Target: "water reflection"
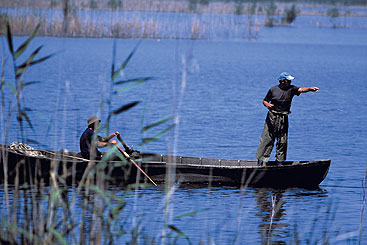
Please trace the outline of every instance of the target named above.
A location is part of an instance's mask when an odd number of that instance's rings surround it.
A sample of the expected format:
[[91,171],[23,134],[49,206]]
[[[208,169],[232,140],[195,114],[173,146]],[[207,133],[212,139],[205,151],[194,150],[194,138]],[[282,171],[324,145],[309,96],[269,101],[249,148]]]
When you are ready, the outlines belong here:
[[288,231],[295,230],[291,227],[290,221],[291,217],[287,217],[287,207],[292,206],[293,202],[298,202],[293,199],[298,200],[313,196],[323,198],[328,197],[327,190],[319,188],[312,190],[294,188],[294,189],[283,190],[267,189],[253,189],[254,191],[258,212],[254,215],[260,218],[260,221],[258,225],[258,234],[260,235],[262,244],[271,244],[275,243],[280,244],[284,244],[295,236],[297,234],[292,234]]
[[287,229],[288,225],[284,217],[286,213],[284,206],[285,202],[283,198],[284,190],[262,189],[255,189],[254,191],[256,198],[258,213],[255,215],[261,219],[261,221],[258,226],[258,232],[261,238],[261,242],[264,244],[268,243],[269,244],[276,242],[277,243],[285,243],[284,238],[288,236],[288,232]]
[[290,189],[288,192],[287,196],[289,197],[294,196],[299,198],[304,197],[310,196],[321,197],[328,197],[328,191],[325,189],[319,187],[315,189],[305,189],[299,188]]
[[[302,231],[297,231],[296,225],[302,225],[297,213],[291,213],[301,201],[309,207],[314,207],[316,203],[323,203],[328,196],[328,191],[322,188],[311,190],[294,188],[283,190],[279,190],[267,188],[250,188],[242,189],[231,187],[180,186],[176,188],[174,201],[175,213],[180,214],[206,208],[208,210],[188,219],[188,223],[182,222],[176,223],[180,228],[189,234],[194,241],[203,234],[200,230],[191,229],[192,222],[205,225],[205,217],[209,217],[206,222],[214,222],[213,226],[207,225],[208,233],[214,234],[218,232],[221,236],[215,237],[221,242],[229,240],[236,234],[227,230],[236,231],[243,234],[239,241],[243,240],[265,244],[283,244],[296,239],[297,232],[302,237]],[[128,195],[125,189],[114,186],[109,186],[105,188],[117,197],[109,199],[114,207],[124,200],[123,210],[118,216],[118,226],[125,231],[134,225],[134,220],[141,220],[143,226],[150,227],[151,222],[156,223],[156,228],[149,228],[152,232],[146,232],[148,236],[155,237],[155,233],[159,231],[163,217],[165,187],[149,187],[141,189],[133,190]],[[90,232],[99,224],[103,226],[108,223],[107,218],[110,210],[97,193],[81,189],[79,193],[76,187],[71,187],[64,192],[60,199],[68,208],[55,213],[55,219],[63,225],[72,224],[79,234],[80,241],[98,238]],[[9,194],[10,204],[16,207],[17,224],[22,227],[22,222],[28,223],[28,227],[35,228],[31,221],[33,218],[31,214],[40,213],[39,220],[45,220],[50,203],[45,197],[50,193],[50,187],[36,188],[29,187],[20,189],[9,186]],[[237,217],[228,218],[231,222],[224,224],[222,218],[229,214],[233,215],[239,207],[244,210],[241,220],[247,225],[236,227]],[[0,202],[4,204],[4,186],[0,186]],[[128,241],[130,237],[122,236],[115,239],[123,241]],[[250,217],[244,214],[253,208],[255,212]],[[4,205],[1,210],[5,217],[9,215]],[[109,233],[97,233],[103,238],[108,239]],[[66,234],[66,238],[69,242],[75,239]],[[103,216],[98,216],[96,210],[100,210]],[[248,234],[246,230],[251,230],[254,234]],[[243,200],[246,206],[240,205]],[[26,207],[31,207],[28,211]]]

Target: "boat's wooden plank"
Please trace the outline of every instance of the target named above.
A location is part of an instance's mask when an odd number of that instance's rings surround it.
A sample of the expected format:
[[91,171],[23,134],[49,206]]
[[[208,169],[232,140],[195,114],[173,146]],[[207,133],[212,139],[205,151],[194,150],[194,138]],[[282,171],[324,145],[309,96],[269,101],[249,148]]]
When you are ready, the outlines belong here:
[[157,154],[153,154],[145,153],[140,157],[142,157],[144,162],[164,162],[163,157],[163,155]]
[[163,162],[171,163],[180,164],[182,163],[182,157],[178,156],[171,156],[163,155]]
[[191,157],[182,157],[181,164],[194,164],[201,165],[201,158]]
[[220,159],[220,165],[223,166],[240,166],[240,161],[238,160],[224,159]]
[[244,160],[240,160],[240,166],[249,166],[254,167],[252,166],[257,166],[257,162],[256,161]]
[[201,164],[204,165],[210,165],[219,166],[220,164],[220,163],[219,159],[206,158],[202,158]]

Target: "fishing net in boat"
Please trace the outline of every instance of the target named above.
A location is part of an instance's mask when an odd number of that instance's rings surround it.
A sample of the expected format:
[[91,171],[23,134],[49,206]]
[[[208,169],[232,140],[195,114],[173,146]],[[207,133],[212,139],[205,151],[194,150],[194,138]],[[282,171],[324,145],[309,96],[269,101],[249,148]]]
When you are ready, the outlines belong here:
[[37,150],[26,144],[18,142],[14,142],[10,144],[9,148],[14,151],[18,153],[24,154],[28,156],[37,157],[43,157],[44,155],[38,150]]

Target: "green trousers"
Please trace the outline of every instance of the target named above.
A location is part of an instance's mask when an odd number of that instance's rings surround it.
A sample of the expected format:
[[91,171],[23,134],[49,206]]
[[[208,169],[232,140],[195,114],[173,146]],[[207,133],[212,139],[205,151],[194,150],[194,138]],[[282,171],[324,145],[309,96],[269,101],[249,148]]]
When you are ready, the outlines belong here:
[[276,159],[278,162],[282,162],[286,160],[287,147],[288,123],[288,113],[282,113],[271,111],[269,111],[267,115],[257,152],[255,157],[259,160],[266,162],[268,161],[272,151],[274,145],[275,139],[277,140],[276,147]]

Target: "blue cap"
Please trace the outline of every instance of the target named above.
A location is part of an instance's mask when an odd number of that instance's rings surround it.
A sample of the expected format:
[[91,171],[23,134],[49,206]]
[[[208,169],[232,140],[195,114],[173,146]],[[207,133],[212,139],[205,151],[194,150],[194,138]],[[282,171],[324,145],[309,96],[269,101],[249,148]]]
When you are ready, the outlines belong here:
[[287,72],[283,72],[279,75],[281,76],[278,78],[279,81],[287,79],[285,80],[292,80],[296,78],[294,77]]

